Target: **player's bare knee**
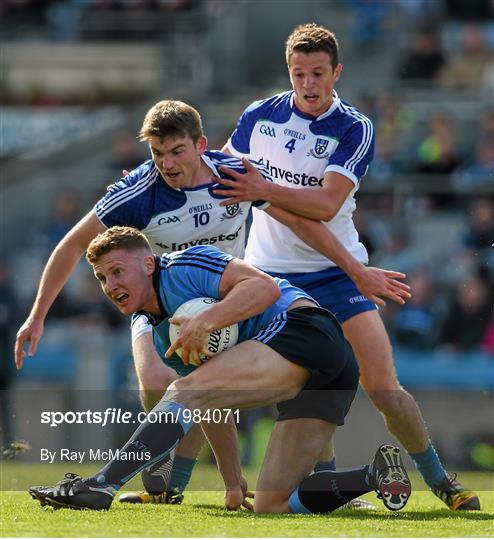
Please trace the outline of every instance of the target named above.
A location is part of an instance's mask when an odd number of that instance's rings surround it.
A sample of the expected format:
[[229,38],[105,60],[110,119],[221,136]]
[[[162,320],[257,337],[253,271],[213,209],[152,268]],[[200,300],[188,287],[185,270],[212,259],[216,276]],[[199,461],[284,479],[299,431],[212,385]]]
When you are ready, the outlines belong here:
[[141,371],[138,375],[139,384],[144,392],[161,390],[163,392],[177,377],[171,370],[165,369],[156,369],[151,367]]
[[165,392],[174,379],[165,375],[157,373],[155,378],[149,377],[143,379],[139,378],[139,385],[140,399],[143,406],[146,411],[150,410],[158,403]]
[[254,512],[257,514],[268,514],[272,513],[277,514],[288,513],[288,498],[287,494],[266,492],[256,492],[256,495],[254,499]]
[[181,378],[174,381],[168,386],[165,397],[168,399],[176,400],[182,395],[190,389],[190,386],[186,378]]
[[170,370],[158,370],[151,368],[149,368],[138,373],[139,389],[141,402],[145,410],[149,411],[157,404],[165,392],[167,388],[176,377],[170,376]]
[[207,408],[208,393],[207,389],[198,387],[194,383],[189,377],[186,377],[175,380],[168,388],[166,392],[165,399],[174,401],[195,409],[203,409]]

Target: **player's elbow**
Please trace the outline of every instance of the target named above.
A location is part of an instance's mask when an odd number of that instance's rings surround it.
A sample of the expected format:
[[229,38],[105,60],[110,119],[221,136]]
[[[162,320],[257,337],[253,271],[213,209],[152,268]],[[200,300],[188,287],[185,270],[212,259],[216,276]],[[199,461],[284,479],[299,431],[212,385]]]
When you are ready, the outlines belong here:
[[[326,208],[326,206],[322,206],[321,208],[314,208],[309,211],[311,212],[305,212],[301,215],[315,221],[328,222],[332,220],[336,214],[332,209]],[[295,231],[298,227],[298,225],[292,224],[290,228]]]
[[336,214],[334,212],[330,211],[323,211],[319,217],[317,219],[323,222],[329,222],[334,218]]
[[319,221],[328,222],[332,220],[339,211],[339,207],[337,207],[333,201],[321,190],[320,198],[317,201],[313,206],[310,212],[307,216],[314,220]]
[[54,252],[61,253],[66,256],[81,257],[87,249],[90,242],[97,233],[89,235],[83,230],[82,230],[76,226],[66,233],[66,234],[60,241],[55,248]]
[[333,204],[325,204],[320,210],[320,215],[315,219],[317,219],[324,222],[328,222],[332,220],[336,215],[338,212],[339,208],[338,208]]
[[260,291],[262,291],[262,295],[265,299],[267,304],[270,305],[276,302],[280,298],[281,294],[280,288],[276,282],[271,276],[265,274],[260,277],[260,282],[258,285]]

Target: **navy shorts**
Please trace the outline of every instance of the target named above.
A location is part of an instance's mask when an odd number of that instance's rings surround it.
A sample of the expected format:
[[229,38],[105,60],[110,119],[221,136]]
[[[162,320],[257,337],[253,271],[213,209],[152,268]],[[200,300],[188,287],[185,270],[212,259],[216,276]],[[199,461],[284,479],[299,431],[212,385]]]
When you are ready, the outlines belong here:
[[335,317],[327,310],[317,307],[300,307],[282,313],[264,330],[252,338],[265,344],[287,359],[308,369],[311,374],[309,381],[295,398],[278,404],[278,421],[299,418],[314,418],[341,425],[355,396],[358,385],[359,375],[358,367],[351,347],[345,339],[341,328]]
[[345,272],[338,267],[332,267],[321,271],[301,273],[281,273],[267,272],[272,276],[286,279],[293,285],[305,291],[323,307],[335,315],[340,324],[360,313],[377,309],[376,305],[361,294],[355,284]]

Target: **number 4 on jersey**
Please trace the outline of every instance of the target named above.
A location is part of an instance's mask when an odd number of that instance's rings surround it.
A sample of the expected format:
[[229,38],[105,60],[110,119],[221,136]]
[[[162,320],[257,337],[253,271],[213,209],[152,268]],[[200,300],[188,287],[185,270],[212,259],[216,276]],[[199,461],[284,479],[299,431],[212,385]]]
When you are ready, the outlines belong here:
[[295,149],[295,144],[296,140],[297,139],[293,138],[288,141],[288,142],[285,146],[289,151],[289,153],[292,153]]

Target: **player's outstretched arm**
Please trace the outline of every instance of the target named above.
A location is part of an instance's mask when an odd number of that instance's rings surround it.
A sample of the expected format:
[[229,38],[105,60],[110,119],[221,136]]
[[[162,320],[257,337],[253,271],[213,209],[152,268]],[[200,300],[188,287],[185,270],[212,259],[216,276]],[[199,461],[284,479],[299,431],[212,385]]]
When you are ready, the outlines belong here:
[[236,510],[243,506],[248,510],[253,511],[252,503],[246,498],[252,498],[254,493],[247,491],[247,484],[241,473],[240,452],[238,441],[237,431],[232,414],[229,414],[219,423],[202,421],[201,426],[207,438],[214,453],[219,470],[225,485],[225,507],[230,510]]
[[385,305],[383,298],[387,298],[403,305],[411,296],[409,286],[397,280],[407,277],[402,273],[366,266],[354,258],[331,232],[320,222],[298,216],[274,206],[270,206],[265,211],[272,217],[287,226],[308,245],[330,259],[347,273],[356,284],[362,294],[378,305]]
[[317,220],[330,221],[338,212],[351,191],[355,187],[352,181],[342,174],[331,172],[325,174],[322,189],[304,188],[292,188],[278,185],[265,179],[252,163],[243,157],[242,162],[247,172],[241,173],[226,167],[221,167],[221,171],[231,176],[234,180],[220,178],[216,180],[228,189],[214,189],[215,194],[229,197],[220,204],[224,206],[245,201],[253,201],[262,200],[267,201],[276,206],[290,211],[296,214]]
[[[26,355],[31,356],[35,354],[44,330],[44,321],[51,306],[62,288],[73,272],[81,257],[92,239],[105,229],[93,210],[72,228],[56,247],[49,259],[43,272],[33,306],[28,317],[17,333],[15,345],[15,360],[17,369],[21,369]],[[23,347],[29,342],[29,347],[27,353]]]

